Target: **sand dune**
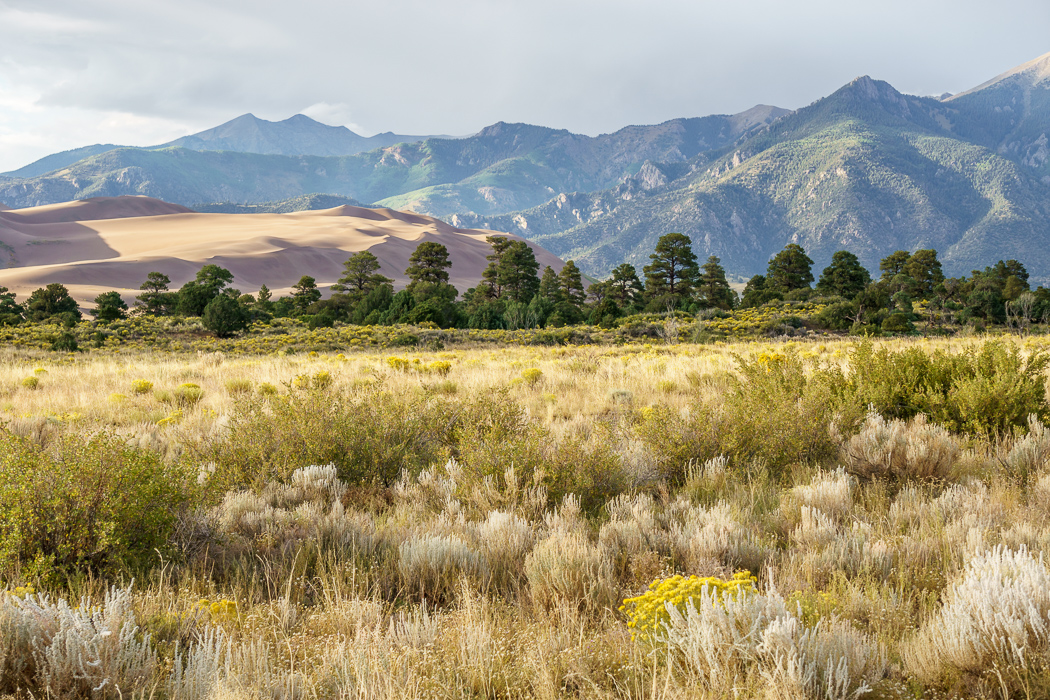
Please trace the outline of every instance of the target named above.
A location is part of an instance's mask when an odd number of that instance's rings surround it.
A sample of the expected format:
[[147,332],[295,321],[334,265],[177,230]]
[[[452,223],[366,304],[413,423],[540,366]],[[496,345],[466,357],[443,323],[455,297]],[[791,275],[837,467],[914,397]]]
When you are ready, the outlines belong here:
[[[203,264],[214,263],[233,271],[236,288],[253,294],[264,283],[277,295],[287,293],[303,274],[314,276],[323,289],[336,282],[349,255],[368,249],[381,261],[383,274],[394,279],[396,287],[404,286],[409,256],[420,242],[432,240],[448,247],[451,261],[450,280],[461,292],[477,284],[491,248],[485,239],[494,232],[456,228],[430,217],[384,209],[367,209],[345,206],[327,210],[279,214],[198,214],[180,206],[144,197],[116,197],[0,212],[0,284],[14,290],[21,300],[34,289],[55,281],[66,285],[78,302],[87,303],[101,292],[116,289],[130,302],[148,273],[155,270],[170,276],[173,289],[193,278]],[[539,263],[561,269],[561,260],[532,243]]]
[[11,209],[2,203],[0,203],[0,211],[8,211]]

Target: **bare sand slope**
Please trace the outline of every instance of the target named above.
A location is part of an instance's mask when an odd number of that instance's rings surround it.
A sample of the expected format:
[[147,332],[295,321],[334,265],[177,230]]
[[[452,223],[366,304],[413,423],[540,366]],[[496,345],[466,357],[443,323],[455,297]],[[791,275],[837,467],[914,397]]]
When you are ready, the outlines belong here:
[[[478,283],[492,248],[485,239],[495,232],[456,228],[430,217],[384,209],[367,209],[345,206],[327,210],[282,214],[202,214],[158,200],[142,197],[116,197],[0,212],[0,284],[18,293],[20,301],[34,289],[56,281],[67,286],[78,301],[86,304],[102,291],[118,290],[130,301],[151,270],[170,276],[173,289],[192,279],[203,264],[215,263],[232,271],[237,289],[254,294],[264,283],[277,295],[287,292],[304,275],[314,276],[320,288],[331,286],[342,274],[344,261],[355,252],[370,250],[382,264],[381,272],[403,287],[409,256],[421,241],[436,241],[448,247],[451,262],[450,281],[462,292]],[[552,254],[531,243],[542,269],[547,264],[560,271],[563,263]]]

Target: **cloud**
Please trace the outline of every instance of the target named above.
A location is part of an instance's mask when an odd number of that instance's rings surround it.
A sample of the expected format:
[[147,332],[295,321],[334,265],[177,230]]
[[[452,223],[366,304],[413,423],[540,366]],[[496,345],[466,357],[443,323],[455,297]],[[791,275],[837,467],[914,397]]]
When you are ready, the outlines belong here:
[[381,3],[359,0],[184,0],[178,3],[145,3],[134,0],[0,0],[0,107],[0,133],[27,146],[0,148],[0,170],[19,167],[25,158],[105,140],[144,146],[210,127],[248,111],[266,119],[283,119],[299,111],[365,133],[472,133],[495,121],[523,121],[595,134],[633,123],[653,123],[677,117],[740,111],[760,102],[792,108],[803,106],[863,73],[887,80],[902,90],[927,94],[962,90],[1048,50],[1044,28],[1050,24],[1050,5],[1043,0],[1003,0],[995,5],[977,0],[884,0],[878,3],[845,3],[840,0],[742,0],[732,3],[707,0],[495,0],[387,0]]

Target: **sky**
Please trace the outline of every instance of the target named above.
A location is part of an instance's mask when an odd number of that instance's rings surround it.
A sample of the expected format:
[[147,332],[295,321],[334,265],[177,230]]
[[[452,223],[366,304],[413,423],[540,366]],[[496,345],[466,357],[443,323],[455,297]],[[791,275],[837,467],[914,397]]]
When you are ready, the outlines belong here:
[[367,135],[376,133],[468,135],[498,121],[525,122],[594,135],[632,124],[652,124],[675,118],[739,112],[758,104],[801,108],[863,74],[885,80],[903,92],[926,95],[962,91],[1050,51],[1050,2],[1043,0],[679,0],[277,0],[0,0],[0,172],[17,168],[51,153],[96,143],[148,146],[206,129],[248,112],[275,121],[299,113]]

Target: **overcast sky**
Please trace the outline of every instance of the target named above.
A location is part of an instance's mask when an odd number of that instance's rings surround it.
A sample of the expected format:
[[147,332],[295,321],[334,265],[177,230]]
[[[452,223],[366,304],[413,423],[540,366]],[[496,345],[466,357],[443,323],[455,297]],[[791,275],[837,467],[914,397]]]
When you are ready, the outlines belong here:
[[177,0],[0,0],[0,172],[17,168],[47,154],[94,143],[151,145],[208,128],[247,112],[275,121],[302,112],[328,124],[343,124],[360,133],[468,134],[497,121],[526,122],[592,134],[679,117],[738,112],[760,103],[800,108],[862,74],[886,80],[905,93],[926,94],[961,91],[1050,50],[1050,3],[1046,0],[525,0]]

